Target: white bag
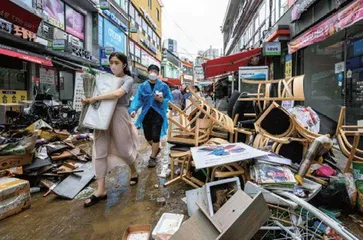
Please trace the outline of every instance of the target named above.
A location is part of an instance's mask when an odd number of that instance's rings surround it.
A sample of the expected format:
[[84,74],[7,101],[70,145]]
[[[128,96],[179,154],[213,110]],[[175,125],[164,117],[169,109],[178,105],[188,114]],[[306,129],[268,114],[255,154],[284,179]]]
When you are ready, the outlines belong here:
[[[91,105],[88,109],[83,122],[83,126],[92,129],[103,130],[107,130],[109,126],[117,103],[117,99],[113,100],[104,100]],[[122,78],[114,77],[116,76],[106,73],[100,73],[96,76],[96,83],[94,92],[93,96],[101,95],[116,90],[121,87],[123,82]]]

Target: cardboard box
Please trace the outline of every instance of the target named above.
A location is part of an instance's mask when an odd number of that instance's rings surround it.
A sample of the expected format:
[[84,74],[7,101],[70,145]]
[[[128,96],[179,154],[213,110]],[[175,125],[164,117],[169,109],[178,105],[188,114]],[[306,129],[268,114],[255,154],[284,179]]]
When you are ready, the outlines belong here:
[[33,154],[34,153],[28,153],[24,155],[14,155],[4,156],[0,156],[0,170],[6,169],[14,167],[17,167],[30,164],[32,162]]
[[30,189],[30,185],[28,181],[23,180],[15,178],[8,178],[0,178],[0,220],[20,212],[30,207],[31,205]]

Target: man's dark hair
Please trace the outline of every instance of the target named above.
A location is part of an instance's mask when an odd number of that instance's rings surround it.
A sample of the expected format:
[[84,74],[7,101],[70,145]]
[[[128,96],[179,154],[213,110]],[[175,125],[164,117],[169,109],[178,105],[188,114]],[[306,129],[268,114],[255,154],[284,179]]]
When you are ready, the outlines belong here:
[[148,71],[152,70],[156,70],[156,71],[160,72],[160,70],[158,66],[153,64],[152,64],[148,67]]

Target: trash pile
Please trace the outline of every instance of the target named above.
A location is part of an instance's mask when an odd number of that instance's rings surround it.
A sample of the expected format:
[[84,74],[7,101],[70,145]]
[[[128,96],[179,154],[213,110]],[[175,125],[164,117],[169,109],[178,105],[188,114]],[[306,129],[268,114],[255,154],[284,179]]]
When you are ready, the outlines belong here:
[[[6,202],[12,202],[8,206],[5,204],[0,207],[0,219],[7,216],[6,212],[10,212],[12,209],[17,208],[21,205],[22,201],[8,201],[6,192],[11,184],[7,183],[11,179],[26,182],[23,192],[27,192],[30,204],[30,192],[39,192],[41,187],[48,189],[44,195],[45,196],[52,192],[63,198],[72,199],[92,180],[94,176],[91,163],[91,153],[92,139],[90,134],[71,135],[65,131],[59,132],[55,131],[52,127],[42,120],[39,120],[23,130],[3,132],[0,136],[0,186],[5,186],[0,191],[0,195],[5,193]],[[16,195],[10,195],[16,200]]]
[[[187,114],[170,103],[171,108],[180,113],[180,125],[176,124],[174,119],[169,119],[169,129],[168,140],[171,145],[170,152],[170,179],[165,185],[174,184],[183,181],[195,189],[186,192],[189,219],[177,230],[166,233],[169,237],[164,239],[247,239],[262,239],[358,239],[342,225],[337,218],[342,211],[353,212],[362,208],[362,201],[356,196],[363,196],[358,193],[363,187],[363,165],[353,161],[354,175],[339,168],[333,153],[333,141],[330,135],[319,135],[320,121],[317,114],[310,108],[298,106],[287,110],[275,102],[266,105],[253,121],[254,129],[244,128],[244,124],[235,120],[232,133],[230,129],[230,119],[210,106],[201,99],[195,102],[192,98],[191,103],[194,107],[191,113]],[[222,130],[229,132],[229,139],[212,138],[211,133],[217,126]],[[237,142],[236,134],[244,134],[245,143]]]

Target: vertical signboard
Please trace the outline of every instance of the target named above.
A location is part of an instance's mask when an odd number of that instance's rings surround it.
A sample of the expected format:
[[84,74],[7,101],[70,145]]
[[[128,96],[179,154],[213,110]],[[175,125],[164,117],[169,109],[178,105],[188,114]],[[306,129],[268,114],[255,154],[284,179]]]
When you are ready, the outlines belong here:
[[292,56],[291,54],[287,54],[285,57],[285,78],[291,78],[292,76]]

